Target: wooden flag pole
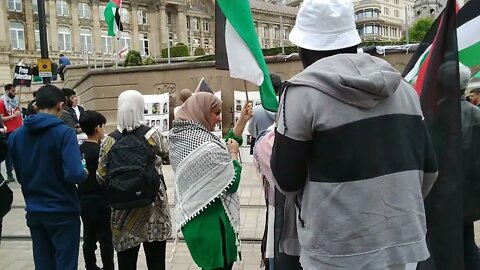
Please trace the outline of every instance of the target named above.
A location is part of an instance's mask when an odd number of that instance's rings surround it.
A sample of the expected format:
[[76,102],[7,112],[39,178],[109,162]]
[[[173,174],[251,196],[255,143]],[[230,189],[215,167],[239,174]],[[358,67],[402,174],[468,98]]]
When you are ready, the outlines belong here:
[[246,97],[246,101],[247,103],[250,102],[247,88],[247,82],[248,81],[244,80],[244,88]]

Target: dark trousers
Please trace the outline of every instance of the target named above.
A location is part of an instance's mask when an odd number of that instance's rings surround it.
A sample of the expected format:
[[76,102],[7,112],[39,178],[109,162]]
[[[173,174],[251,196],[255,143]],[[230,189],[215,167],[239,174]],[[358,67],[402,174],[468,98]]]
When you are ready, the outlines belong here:
[[0,219],[0,245],[1,243],[2,229],[2,227],[3,219]]
[[32,239],[34,261],[36,270],[77,270],[78,266],[78,260],[80,236],[80,219],[78,215],[40,214],[31,214],[27,213],[27,226],[29,227]]
[[[11,155],[8,151],[7,154],[5,161],[5,164],[7,173],[7,177],[10,176],[12,176],[13,167],[11,157]],[[6,136],[7,142],[9,138],[9,137],[12,133],[10,132],[11,133],[7,133]]]
[[112,233],[110,223],[111,210],[103,199],[82,199],[81,204],[81,216],[83,224],[83,252],[86,270],[97,270],[95,250],[97,249],[97,242],[99,242],[103,267],[104,270],[114,270],[114,250],[112,240]]
[[[158,241],[156,242],[144,242],[143,246],[146,257],[147,266],[148,270],[166,270],[165,261],[166,241]],[[137,270],[137,264],[138,254],[140,247],[140,245],[137,246],[124,251],[118,252],[117,255],[119,270]]]
[[472,223],[464,224],[464,263],[465,270],[476,270],[480,269],[480,252],[478,247],[475,242],[474,226],[473,221]]

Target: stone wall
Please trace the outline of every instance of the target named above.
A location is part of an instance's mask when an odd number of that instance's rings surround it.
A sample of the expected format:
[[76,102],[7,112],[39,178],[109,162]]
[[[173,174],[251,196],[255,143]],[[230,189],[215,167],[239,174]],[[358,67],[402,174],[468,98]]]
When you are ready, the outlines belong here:
[[[175,91],[188,88],[194,91],[202,76],[214,91],[222,90],[223,110],[222,114],[224,130],[229,128],[233,120],[233,108],[234,98],[233,91],[244,91],[245,87],[249,91],[258,91],[258,87],[249,83],[245,84],[244,81],[230,78],[228,71],[215,70],[215,62],[206,62],[188,63],[181,63],[167,64],[151,66],[129,67],[99,69],[77,68],[67,71],[65,85],[75,89],[82,105],[87,109],[96,110],[105,115],[107,119],[107,130],[111,130],[115,127],[117,99],[121,92],[132,89],[137,90],[143,94],[160,94],[168,92],[171,96],[171,107],[175,107]],[[297,55],[286,60],[281,57],[268,57],[267,61],[270,72],[278,73],[284,81],[304,70]],[[384,58],[398,69],[403,70],[411,55],[403,54],[388,54]]]

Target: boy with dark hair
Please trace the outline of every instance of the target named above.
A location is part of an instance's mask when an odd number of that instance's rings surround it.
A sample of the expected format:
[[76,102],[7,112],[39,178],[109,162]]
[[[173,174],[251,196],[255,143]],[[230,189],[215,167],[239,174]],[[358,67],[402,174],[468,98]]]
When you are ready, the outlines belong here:
[[26,203],[26,219],[32,238],[35,269],[40,270],[76,270],[78,265],[78,257],[80,237],[80,203],[76,186],[85,180],[87,176],[81,162],[81,157],[74,131],[68,127],[59,119],[63,109],[64,96],[61,90],[55,86],[45,85],[38,90],[36,98],[38,113],[26,119],[24,125],[15,131],[10,137],[8,144],[16,174]]
[[61,117],[62,120],[70,127],[76,130],[76,133],[79,134],[83,132],[79,125],[79,120],[81,115],[84,111],[83,107],[78,105],[78,99],[74,90],[69,88],[63,88],[62,91],[64,94],[66,102],[66,105]]
[[80,146],[80,151],[86,162],[86,168],[88,171],[88,177],[86,181],[79,185],[79,189],[81,205],[81,216],[83,223],[83,235],[84,239],[83,248],[83,252],[86,270],[95,270],[100,269],[96,264],[96,260],[95,251],[97,247],[97,240],[100,244],[101,255],[104,270],[114,270],[114,255],[110,222],[111,211],[105,196],[105,188],[98,183],[96,179],[96,172],[98,165],[100,147],[99,142],[103,139],[105,131],[106,118],[101,114],[95,111],[88,110],[81,115],[79,123],[81,128],[89,138]]

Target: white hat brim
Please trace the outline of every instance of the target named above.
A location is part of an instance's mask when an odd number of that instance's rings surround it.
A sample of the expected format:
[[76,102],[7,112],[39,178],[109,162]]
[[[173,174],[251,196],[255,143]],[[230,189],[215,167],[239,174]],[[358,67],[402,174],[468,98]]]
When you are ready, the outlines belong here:
[[315,51],[329,51],[341,49],[351,47],[360,44],[361,40],[358,34],[357,29],[354,28],[345,32],[339,33],[334,33],[327,35],[323,34],[319,34],[309,33],[300,29],[299,27],[295,26],[289,35],[289,40],[294,44],[302,48]]

